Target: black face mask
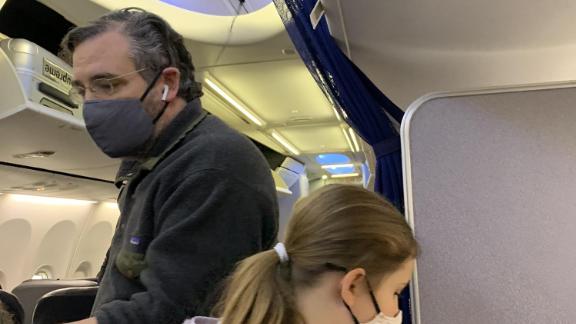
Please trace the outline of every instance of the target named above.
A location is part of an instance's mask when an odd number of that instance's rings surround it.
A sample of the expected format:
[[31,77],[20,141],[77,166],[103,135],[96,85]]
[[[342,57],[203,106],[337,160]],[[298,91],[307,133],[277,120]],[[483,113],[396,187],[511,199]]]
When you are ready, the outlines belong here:
[[[376,299],[370,284],[368,280],[366,278],[366,281],[371,299],[373,305],[376,311],[376,317],[371,321],[367,323],[372,323],[373,321],[378,319],[379,315],[381,314],[381,310]],[[355,324],[360,324],[360,323],[353,313],[351,309],[348,304],[344,301],[343,302],[350,314]],[[379,320],[378,322],[374,322],[374,324],[379,323],[380,323]]]
[[153,118],[146,113],[142,103],[161,75],[162,71],[160,71],[153,80],[139,99],[121,99],[99,100],[88,101],[84,103],[84,120],[88,131],[94,141],[105,154],[113,158],[132,157],[139,156],[144,154],[152,137],[155,124],[164,113],[169,102],[165,102],[162,110]]
[[[368,322],[362,323],[363,324],[402,324],[402,314],[401,310],[395,317],[389,317],[383,314],[374,294],[370,282],[366,279],[367,286],[368,288],[372,303],[376,312],[376,314],[374,318]],[[325,266],[328,270],[347,273],[349,271],[344,267],[335,265],[331,263],[326,263]],[[359,320],[356,317],[347,303],[343,299],[343,303],[347,309],[353,320],[354,324],[360,324]]]

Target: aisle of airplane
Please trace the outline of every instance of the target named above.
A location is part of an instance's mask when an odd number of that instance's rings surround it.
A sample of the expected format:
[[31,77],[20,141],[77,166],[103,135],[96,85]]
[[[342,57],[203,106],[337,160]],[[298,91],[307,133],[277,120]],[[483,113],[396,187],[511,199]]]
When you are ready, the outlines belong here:
[[[567,247],[571,242],[573,204],[570,195],[574,144],[569,121],[576,69],[575,3],[568,1],[482,1],[436,0],[429,2],[354,0],[321,0],[317,5],[342,51],[387,96],[407,114],[402,124],[391,121],[402,137],[405,213],[424,246],[412,287],[413,324],[462,322],[481,323],[486,319],[510,323],[526,322],[526,317],[545,321],[547,315],[538,305],[553,309],[556,323],[571,323],[570,307],[559,307],[575,297],[573,291],[561,291],[562,285],[575,283],[568,270],[574,264]],[[82,118],[82,110],[69,99],[71,67],[57,55],[58,43],[65,31],[57,35],[43,35],[33,15],[46,14],[45,27],[52,22],[60,27],[81,25],[107,12],[129,6],[141,7],[166,18],[184,38],[196,68],[196,81],[203,83],[202,107],[251,139],[266,157],[275,182],[280,211],[280,239],[296,200],[329,183],[347,183],[373,189],[376,158],[372,149],[347,122],[347,115],[319,86],[303,62],[271,0],[247,0],[241,9],[233,0],[182,1],[178,0],[38,0],[0,0],[0,138],[4,139],[0,149],[0,286],[10,291],[26,280],[91,278],[97,275],[119,218],[115,177],[120,161],[106,157],[91,140]],[[532,158],[532,145],[547,154]],[[499,297],[491,298],[490,291],[499,291]],[[548,210],[554,210],[555,219],[546,215]],[[437,302],[450,298],[450,305]]]
[[[21,248],[0,250],[0,285],[9,290],[29,278],[78,278],[95,276],[111,238],[118,214],[115,202],[117,190],[113,182],[119,162],[104,156],[92,141],[83,126],[82,111],[66,97],[71,78],[70,68],[60,58],[34,43],[42,43],[43,39],[23,40],[20,35],[30,33],[26,24],[12,24],[1,38],[0,67],[3,83],[0,106],[0,136],[12,139],[0,147],[1,196],[0,231],[11,235],[0,235],[0,246],[14,245]],[[342,119],[341,115],[318,87],[297,55],[272,3],[247,5],[246,10],[254,10],[238,18],[230,40],[227,33],[232,17],[201,15],[166,3],[133,3],[172,18],[176,29],[183,33],[198,71],[196,78],[204,83],[203,105],[208,111],[251,138],[266,156],[272,169],[280,204],[281,226],[285,224],[295,201],[310,190],[331,182],[363,183],[369,181],[370,173],[363,142]],[[49,6],[74,24],[80,24],[119,6],[114,2],[82,1],[74,2],[46,1],[32,5],[3,0],[3,17],[50,11]],[[195,30],[182,23],[200,17],[213,27],[211,31]]]

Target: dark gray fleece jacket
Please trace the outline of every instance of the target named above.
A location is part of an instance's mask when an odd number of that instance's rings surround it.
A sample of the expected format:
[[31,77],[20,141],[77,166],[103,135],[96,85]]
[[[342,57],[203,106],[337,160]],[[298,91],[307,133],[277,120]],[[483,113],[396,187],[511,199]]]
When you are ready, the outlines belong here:
[[180,324],[187,317],[209,314],[217,298],[219,287],[238,261],[265,249],[269,249],[277,237],[278,215],[275,187],[266,161],[252,142],[214,117],[202,111],[199,101],[195,100],[184,109],[161,134],[152,150],[154,158],[139,162],[124,162],[117,179],[124,182],[119,201],[121,214],[105,265],[93,312],[100,324],[119,323],[143,323]]

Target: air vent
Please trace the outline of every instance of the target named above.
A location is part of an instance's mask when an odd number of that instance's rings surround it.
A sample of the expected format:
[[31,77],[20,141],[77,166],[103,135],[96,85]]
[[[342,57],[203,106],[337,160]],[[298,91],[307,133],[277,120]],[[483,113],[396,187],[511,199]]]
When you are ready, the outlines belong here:
[[298,116],[294,117],[291,117],[288,121],[289,124],[296,124],[305,123],[309,122],[313,120],[313,118],[308,116]]
[[54,181],[41,181],[27,184],[13,186],[6,188],[0,189],[2,192],[9,193],[19,193],[42,192],[58,192],[72,190],[78,188],[78,185],[71,183],[61,183]]
[[14,158],[21,159],[42,158],[47,158],[55,154],[55,152],[53,151],[38,151],[34,152],[20,154],[17,154],[13,155]]

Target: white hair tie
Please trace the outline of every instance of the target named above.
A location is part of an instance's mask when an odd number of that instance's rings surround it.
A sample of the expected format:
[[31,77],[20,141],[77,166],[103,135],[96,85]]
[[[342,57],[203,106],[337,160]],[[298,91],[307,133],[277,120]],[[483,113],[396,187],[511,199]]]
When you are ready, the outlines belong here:
[[284,244],[282,243],[277,243],[274,247],[274,249],[277,254],[279,258],[281,263],[284,263],[289,261],[289,257],[286,249]]

